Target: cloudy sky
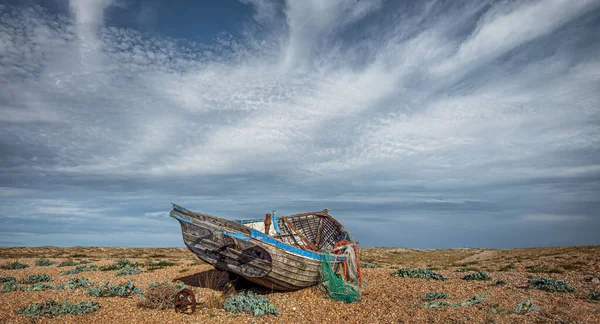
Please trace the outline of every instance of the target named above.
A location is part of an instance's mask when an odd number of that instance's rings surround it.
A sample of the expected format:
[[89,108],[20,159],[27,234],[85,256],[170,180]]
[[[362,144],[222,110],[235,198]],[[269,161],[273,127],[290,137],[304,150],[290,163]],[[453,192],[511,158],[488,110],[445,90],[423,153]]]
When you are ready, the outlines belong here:
[[327,209],[354,234],[363,246],[398,246],[422,248],[465,247],[509,247],[600,244],[600,0],[476,1],[394,1],[322,0],[162,1],[103,0],[7,1],[0,2],[0,245],[40,245],[183,246],[179,224],[167,216],[172,203],[231,219],[257,218],[274,209],[280,215]]

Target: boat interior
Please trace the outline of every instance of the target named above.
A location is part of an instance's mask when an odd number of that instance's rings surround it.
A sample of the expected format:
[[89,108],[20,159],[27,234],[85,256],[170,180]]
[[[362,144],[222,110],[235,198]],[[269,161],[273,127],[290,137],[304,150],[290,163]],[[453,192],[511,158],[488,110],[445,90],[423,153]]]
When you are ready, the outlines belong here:
[[289,245],[306,250],[317,251],[331,251],[334,247],[336,243],[345,240],[350,241],[354,241],[350,234],[345,230],[341,224],[328,214],[328,210],[326,209],[320,212],[313,212],[281,217],[275,217],[275,212],[266,215],[264,219],[237,220],[238,223],[266,234]]

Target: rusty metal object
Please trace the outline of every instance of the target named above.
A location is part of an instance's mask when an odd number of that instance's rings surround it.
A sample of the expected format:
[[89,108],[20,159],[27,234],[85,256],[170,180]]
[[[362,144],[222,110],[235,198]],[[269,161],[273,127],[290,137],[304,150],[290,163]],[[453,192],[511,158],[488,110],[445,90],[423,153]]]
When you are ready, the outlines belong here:
[[175,294],[174,299],[174,307],[175,311],[180,313],[191,314],[195,312],[196,308],[196,299],[193,292],[188,289],[184,289]]
[[271,214],[266,214],[265,221],[264,220],[265,230],[265,234],[269,235],[270,225],[271,227],[272,222],[271,218]]

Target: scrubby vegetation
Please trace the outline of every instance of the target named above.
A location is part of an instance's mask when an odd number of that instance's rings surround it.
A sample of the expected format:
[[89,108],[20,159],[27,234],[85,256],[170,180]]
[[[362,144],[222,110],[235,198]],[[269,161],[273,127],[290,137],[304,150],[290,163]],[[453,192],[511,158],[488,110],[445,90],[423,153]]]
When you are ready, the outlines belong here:
[[462,278],[464,280],[471,281],[475,280],[479,280],[483,281],[492,280],[492,279],[486,272],[482,271],[477,271],[479,272],[472,273],[467,275]]
[[363,263],[362,265],[361,263],[361,268],[380,268],[380,266],[374,263]]
[[494,286],[503,286],[507,284],[508,283],[502,280],[498,280],[496,281],[491,285]]
[[3,288],[1,292],[8,292],[21,290],[20,287],[22,286],[15,281],[7,281],[9,282],[4,283]]
[[279,311],[269,300],[252,292],[242,292],[236,295],[232,294],[226,299],[223,306],[226,311],[231,312],[250,312],[253,316],[272,315],[278,315]]
[[139,274],[142,272],[140,268],[133,267],[128,265],[120,269],[116,274],[116,276],[135,275]]
[[78,265],[78,263],[70,259],[68,260],[66,260],[58,264],[58,267],[61,267],[74,266]]
[[412,269],[404,268],[400,269],[393,273],[399,277],[408,278],[414,278],[433,279],[442,281],[447,280],[443,276],[430,270],[431,269],[423,268]]
[[485,301],[486,300],[484,296],[480,295],[476,295],[469,298],[463,301],[459,302],[453,302],[453,303],[438,301],[432,301],[422,304],[423,309],[424,308],[440,308],[444,306],[455,307],[466,307],[481,303]]
[[146,263],[146,267],[147,265],[149,271],[151,271],[164,268],[166,267],[175,266],[178,264],[176,263],[164,260],[160,260],[162,261],[149,261]]
[[26,264],[21,263],[17,261],[13,262],[4,264],[1,268],[6,270],[10,270],[23,269],[30,267]]
[[444,292],[427,292],[425,296],[421,298],[424,301],[432,301],[442,299],[446,299],[450,296],[446,293]]
[[165,309],[173,307],[174,299],[174,295],[181,290],[184,286],[183,281],[175,285],[168,281],[162,283],[158,282],[152,282],[149,286],[140,297],[140,301],[137,303],[137,307],[141,308],[158,309]]
[[145,290],[144,295],[137,304],[137,307],[141,308],[158,309],[165,309],[173,307],[174,295],[177,291],[173,286],[167,285],[162,285],[150,290]]
[[21,282],[21,283],[26,284],[30,284],[43,282],[47,282],[52,281],[52,277],[46,274],[34,275],[36,274],[32,275],[22,281]]
[[576,262],[565,263],[561,264],[561,267],[566,270],[572,271],[575,270],[579,270],[583,267],[587,265],[587,263],[583,261],[574,261]]
[[0,277],[0,283],[12,282],[16,282],[16,278],[14,277]]
[[22,285],[14,281],[10,281],[10,282],[5,283],[3,287],[2,292],[23,291],[42,291],[46,290],[53,289],[53,286],[42,283],[37,283],[30,286],[24,285]]
[[515,264],[513,263],[510,264],[505,266],[499,269],[498,271],[502,271],[504,272],[509,271],[516,268]]
[[515,309],[514,310],[515,313],[527,313],[531,311],[539,311],[540,309],[529,300],[531,299],[528,299],[516,305]]
[[596,301],[600,301],[600,293],[596,292],[592,292],[588,297],[589,300]]
[[54,287],[55,289],[62,290],[66,289],[67,290],[71,290],[81,288],[85,288],[90,287],[95,285],[94,283],[89,281],[87,278],[83,277],[72,277],[68,279],[68,283],[65,285],[58,285]]
[[97,311],[100,308],[99,303],[89,301],[81,302],[73,304],[68,301],[61,303],[51,300],[44,303],[34,304],[22,308],[17,312],[26,316],[27,317],[36,317],[40,316],[49,317],[61,316],[69,314],[76,315],[81,315]]
[[555,268],[551,268],[546,265],[533,265],[535,266],[530,266],[526,267],[527,271],[527,272],[534,273],[563,273],[564,271]]
[[467,267],[471,265],[476,265],[480,263],[479,261],[471,261],[469,262],[465,262],[460,265],[463,267]]
[[43,283],[41,282],[47,282],[52,281],[52,277],[48,275],[31,275],[20,283],[29,284],[33,283],[33,285],[23,285],[18,283],[14,280],[6,281],[3,287],[2,292],[22,291],[41,291],[54,289],[59,290],[69,290],[81,288],[86,288],[95,285],[86,278],[82,277],[79,278],[73,277],[69,279],[67,285],[63,284],[54,286]]
[[76,268],[69,270],[62,271],[61,274],[65,275],[72,274],[77,274],[83,272],[92,271],[96,271],[99,269],[97,265],[92,264],[88,266],[82,265],[76,267]]
[[40,259],[36,259],[34,262],[36,266],[49,266],[55,264],[55,262],[48,260],[50,259],[44,258],[38,258]]
[[530,280],[527,287],[550,292],[573,292],[576,290],[565,281],[559,281],[549,278],[541,278],[534,280]]
[[96,297],[111,297],[115,296],[124,297],[130,296],[136,294],[142,294],[143,292],[142,290],[134,285],[133,280],[129,280],[127,284],[121,285],[109,286],[107,281],[101,286],[97,286],[93,287],[88,290],[88,295]]
[[143,265],[140,263],[133,263],[127,259],[125,259],[121,258],[114,261],[116,262],[110,265],[101,266],[100,269],[102,271],[107,271],[120,270],[126,267],[140,268]]

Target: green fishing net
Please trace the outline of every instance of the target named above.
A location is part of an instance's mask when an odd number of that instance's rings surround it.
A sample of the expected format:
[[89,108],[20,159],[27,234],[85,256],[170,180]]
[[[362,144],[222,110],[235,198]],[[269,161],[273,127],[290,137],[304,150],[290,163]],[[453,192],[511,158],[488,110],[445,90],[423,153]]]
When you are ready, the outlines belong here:
[[327,290],[330,298],[338,301],[342,301],[347,303],[358,302],[360,301],[360,289],[354,285],[346,282],[336,275],[329,261],[329,254],[325,252],[323,255],[321,265],[321,281]]

